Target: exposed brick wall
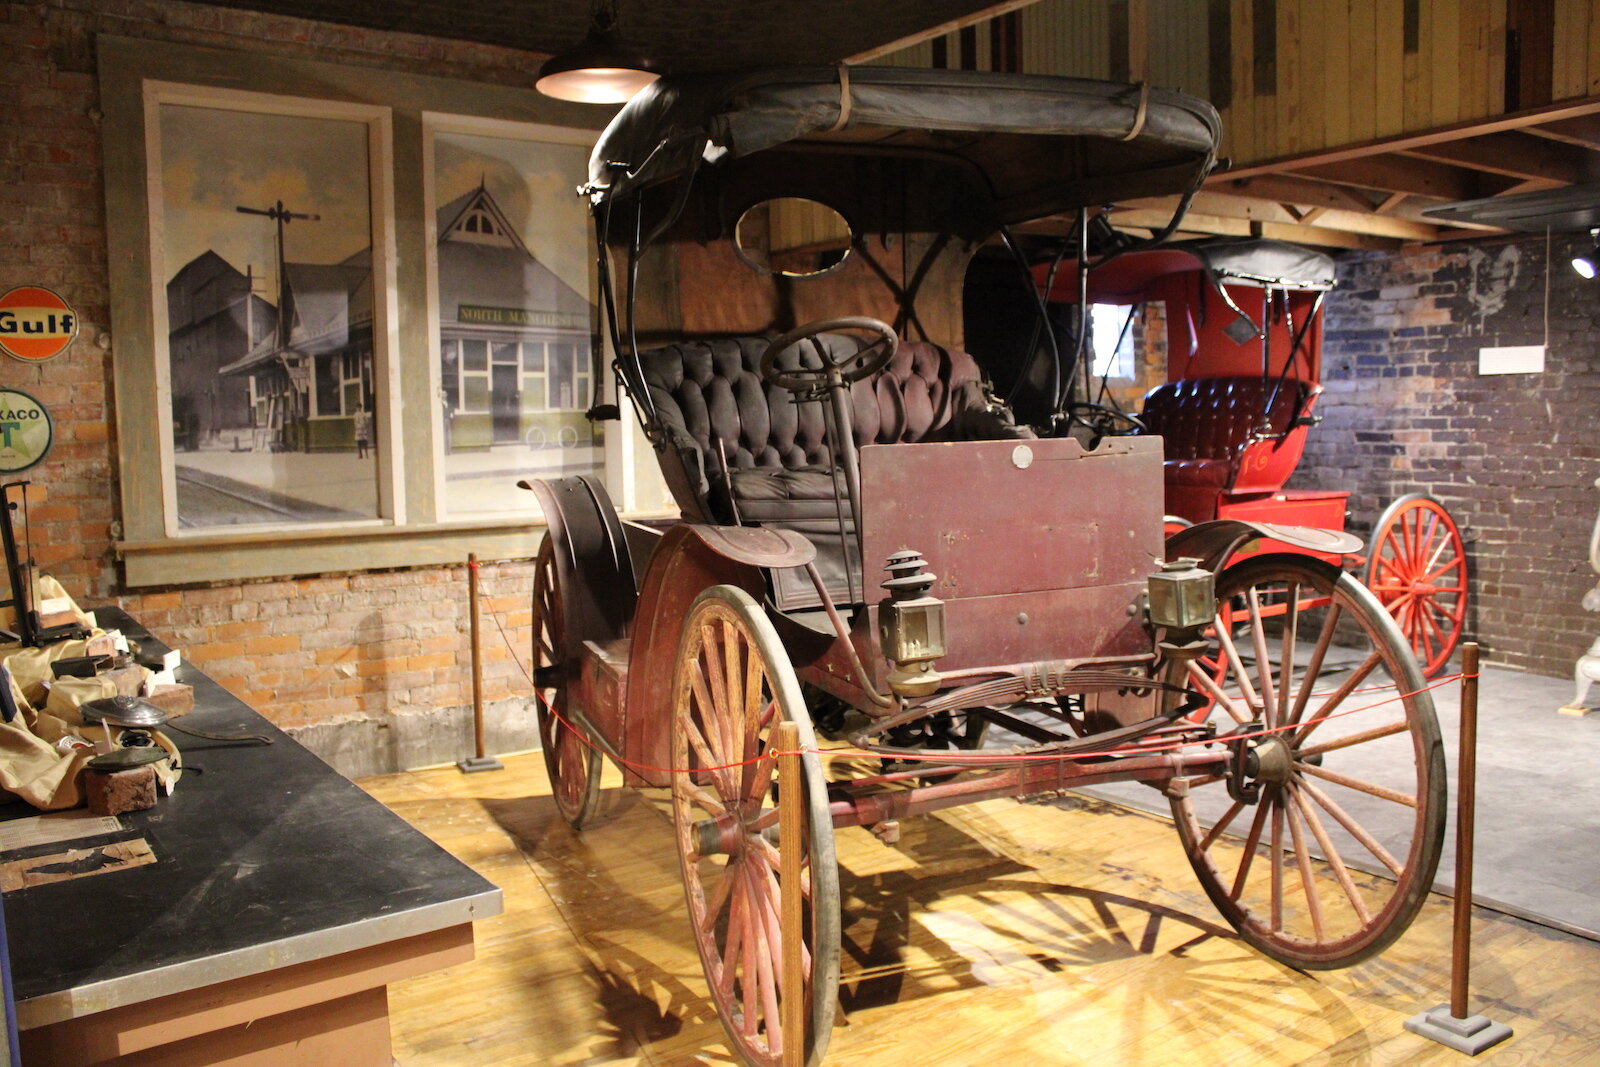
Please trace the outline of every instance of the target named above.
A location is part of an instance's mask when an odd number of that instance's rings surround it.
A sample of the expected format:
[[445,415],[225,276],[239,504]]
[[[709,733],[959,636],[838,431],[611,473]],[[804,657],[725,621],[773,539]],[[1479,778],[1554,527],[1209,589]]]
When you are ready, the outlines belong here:
[[[471,699],[466,636],[470,629],[465,566],[237,584],[124,598],[130,608],[149,628],[180,646],[215,679],[284,726],[300,726],[339,717],[467,706]],[[483,699],[490,703],[528,694],[531,687],[522,669],[529,665],[531,562],[484,564],[480,569]]]
[[[343,27],[164,0],[57,0],[49,3],[0,3],[0,292],[20,284],[42,284],[57,290],[79,310],[84,328],[68,352],[37,368],[0,357],[0,384],[25,390],[45,403],[56,420],[56,443],[46,462],[26,473],[39,487],[31,514],[35,557],[87,605],[116,602],[187,653],[192,661],[270,718],[285,726],[419,709],[465,709],[470,700],[465,568],[407,570],[128,594],[121,590],[113,551],[118,511],[106,238],[94,42],[98,33],[215,46],[528,87],[540,57],[506,49]],[[530,563],[485,564],[482,582],[519,655],[527,660]],[[485,700],[524,699],[530,689],[487,613],[483,621]]]
[[1365,534],[1389,501],[1407,492],[1423,491],[1439,499],[1465,529],[1472,578],[1469,626],[1491,663],[1564,676],[1600,630],[1600,617],[1581,609],[1581,596],[1597,580],[1587,564],[1587,544],[1600,496],[1592,486],[1600,471],[1600,282],[1586,282],[1567,266],[1582,239],[1557,235],[1550,248],[1549,346],[1543,375],[1478,375],[1478,348],[1543,343],[1547,246],[1543,237],[1497,240],[1341,257],[1339,286],[1328,299],[1321,426],[1312,432],[1293,487],[1350,489],[1351,530]]

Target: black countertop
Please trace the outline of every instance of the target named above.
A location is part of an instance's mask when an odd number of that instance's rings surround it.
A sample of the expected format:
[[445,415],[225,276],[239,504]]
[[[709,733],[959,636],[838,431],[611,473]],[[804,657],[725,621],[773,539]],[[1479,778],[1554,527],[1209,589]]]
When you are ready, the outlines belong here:
[[[154,853],[156,863],[12,891],[4,899],[20,1026],[27,1028],[489,917],[502,911],[500,890],[450,855],[187,662],[178,671],[178,680],[195,688],[195,709],[175,722],[211,734],[268,734],[271,745],[240,745],[168,731],[188,767],[171,797],[161,797],[154,809],[122,815],[123,833],[16,852],[7,858],[142,837]],[[103,608],[96,613],[102,626],[146,643],[150,636],[122,610]],[[17,804],[0,818],[39,814]]]

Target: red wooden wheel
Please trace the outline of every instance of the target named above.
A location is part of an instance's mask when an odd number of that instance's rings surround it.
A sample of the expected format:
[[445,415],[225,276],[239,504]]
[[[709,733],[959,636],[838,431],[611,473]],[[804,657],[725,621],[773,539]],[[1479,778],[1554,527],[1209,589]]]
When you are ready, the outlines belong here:
[[[797,723],[802,749],[815,749],[815,738],[791,663],[761,607],[742,588],[716,585],[697,597],[686,619],[675,672],[671,736],[674,767],[693,770],[672,775],[672,804],[682,873],[694,936],[717,1012],[740,1060],[758,1067],[777,1067],[783,1060],[781,965],[785,938],[801,937],[807,1001],[806,1063],[816,1065],[825,1053],[837,1003],[841,914],[832,822],[820,759],[810,750],[803,758],[805,789],[797,796],[778,795],[775,760],[766,747],[779,718]],[[782,850],[801,848],[805,921],[801,930],[786,929],[779,922]],[[802,804],[806,839],[794,842],[777,838],[783,804]]]
[[1364,581],[1395,620],[1415,652],[1426,676],[1434,676],[1443,669],[1460,640],[1467,609],[1467,572],[1464,545],[1458,527],[1441,504],[1422,494],[1409,494],[1389,505],[1374,527]]
[[1210,660],[1185,665],[1188,682],[1211,697],[1216,736],[1206,749],[1229,756],[1225,772],[1174,780],[1168,790],[1179,835],[1207,895],[1246,941],[1279,961],[1301,968],[1324,969],[1359,963],[1393,942],[1413,920],[1434,880],[1446,817],[1446,781],[1439,728],[1415,660],[1393,620],[1355,578],[1311,557],[1277,553],[1249,559],[1225,570],[1218,578],[1219,617],[1210,636]]
[[579,735],[568,710],[568,693],[577,669],[564,650],[569,646],[566,633],[561,581],[555,554],[555,535],[547,533],[536,558],[532,610],[533,652],[536,688],[536,712],[545,764],[558,810],[573,829],[579,829],[592,817],[598,804],[600,780],[600,753]]

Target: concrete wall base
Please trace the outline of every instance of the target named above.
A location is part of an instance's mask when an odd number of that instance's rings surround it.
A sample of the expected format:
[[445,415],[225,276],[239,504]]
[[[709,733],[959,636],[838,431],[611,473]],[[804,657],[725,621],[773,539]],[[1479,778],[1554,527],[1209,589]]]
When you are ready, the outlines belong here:
[[[349,717],[286,729],[287,733],[345,776],[355,778],[453,762],[475,754],[471,707],[403,709],[377,717]],[[532,698],[512,698],[484,706],[486,749],[489,755],[522,751],[539,747],[539,736]]]

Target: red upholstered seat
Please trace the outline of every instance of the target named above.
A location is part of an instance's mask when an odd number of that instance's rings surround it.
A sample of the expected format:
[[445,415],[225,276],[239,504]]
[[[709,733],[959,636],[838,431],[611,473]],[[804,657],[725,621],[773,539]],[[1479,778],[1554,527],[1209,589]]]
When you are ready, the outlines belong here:
[[1226,494],[1271,494],[1280,490],[1299,462],[1319,386],[1296,380],[1277,381],[1255,377],[1191,378],[1163,384],[1146,395],[1142,417],[1150,431],[1165,438],[1166,512],[1197,522],[1216,518],[1219,498]]

